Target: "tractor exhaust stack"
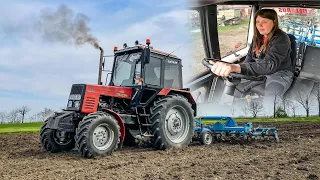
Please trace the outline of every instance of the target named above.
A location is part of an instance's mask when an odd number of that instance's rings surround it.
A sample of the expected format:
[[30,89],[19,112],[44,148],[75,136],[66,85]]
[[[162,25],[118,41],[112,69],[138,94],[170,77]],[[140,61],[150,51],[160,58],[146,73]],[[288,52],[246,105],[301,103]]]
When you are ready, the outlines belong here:
[[101,52],[100,55],[99,71],[98,80],[98,85],[102,85],[101,77],[102,79],[101,75],[102,77],[103,60],[104,52],[102,48],[97,44],[95,44],[95,47],[98,49],[99,48]]

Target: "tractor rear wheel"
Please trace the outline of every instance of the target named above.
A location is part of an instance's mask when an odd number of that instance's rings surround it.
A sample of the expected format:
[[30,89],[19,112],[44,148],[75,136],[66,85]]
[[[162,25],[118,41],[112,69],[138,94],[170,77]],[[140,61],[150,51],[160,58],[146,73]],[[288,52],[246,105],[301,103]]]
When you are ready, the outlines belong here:
[[161,98],[157,101],[154,102],[154,106],[150,109],[151,113],[150,120],[152,124],[152,131],[153,137],[151,141],[153,145],[156,149],[164,150],[170,148],[178,148],[185,147],[189,145],[192,139],[194,131],[194,121],[193,110],[191,107],[191,105],[186,98],[180,95],[168,95],[167,97]]
[[[63,132],[55,129],[51,129],[46,127],[47,123],[52,119],[50,118],[48,119],[47,119],[41,127],[40,130],[40,137],[41,143],[45,150],[52,153],[55,153],[63,151],[68,151],[72,150],[75,146],[74,134],[70,132]],[[67,133],[64,135],[64,139],[62,141],[61,134],[62,133]]]
[[117,149],[120,142],[120,127],[114,117],[104,112],[97,112],[90,114],[83,118],[83,119],[79,124],[76,130],[76,135],[75,137],[76,141],[76,145],[81,155],[86,158],[92,158],[96,156],[100,156],[109,155],[113,153]]

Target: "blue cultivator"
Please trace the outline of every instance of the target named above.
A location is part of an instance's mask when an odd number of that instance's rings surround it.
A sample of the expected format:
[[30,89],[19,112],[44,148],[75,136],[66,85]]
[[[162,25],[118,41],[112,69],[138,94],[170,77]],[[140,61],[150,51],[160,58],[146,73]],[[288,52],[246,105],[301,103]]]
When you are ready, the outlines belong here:
[[[195,120],[196,125],[194,130],[195,132],[195,138],[205,145],[211,144],[214,142],[220,142],[225,139],[230,138],[236,139],[249,140],[256,137],[273,137],[277,141],[279,141],[277,131],[275,127],[267,128],[260,127],[253,128],[251,122],[247,123],[243,126],[238,126],[236,122],[232,117],[224,116],[204,116],[197,119],[199,120]],[[209,121],[213,120],[218,121],[211,125],[204,124],[201,120]],[[225,120],[225,123],[221,122]]]

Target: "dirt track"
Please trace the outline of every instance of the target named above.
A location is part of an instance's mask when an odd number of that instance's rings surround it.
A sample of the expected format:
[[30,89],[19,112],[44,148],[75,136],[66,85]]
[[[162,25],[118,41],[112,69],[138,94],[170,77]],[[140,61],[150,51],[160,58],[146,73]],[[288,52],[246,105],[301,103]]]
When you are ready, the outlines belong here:
[[121,150],[116,152],[113,156],[95,159],[84,159],[80,157],[76,151],[68,153],[50,154],[44,152],[40,146],[39,141],[38,134],[26,134],[0,135],[0,179],[102,179],[236,179],[320,179],[320,123],[294,123],[286,124],[282,123],[272,124],[269,123],[264,125],[278,127],[279,135],[281,139],[279,144],[272,141],[258,142],[253,142],[244,145],[225,143],[215,144],[209,147],[201,146],[194,142],[189,148],[176,150],[162,151],[158,151],[148,148],[133,148],[125,147]]

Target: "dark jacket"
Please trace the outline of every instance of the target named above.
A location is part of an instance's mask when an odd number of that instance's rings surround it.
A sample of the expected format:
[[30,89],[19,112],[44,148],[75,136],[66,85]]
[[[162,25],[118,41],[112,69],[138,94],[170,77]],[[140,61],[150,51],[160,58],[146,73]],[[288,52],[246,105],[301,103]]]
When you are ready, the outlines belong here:
[[241,74],[252,76],[265,75],[269,75],[281,70],[287,70],[292,71],[292,63],[290,55],[291,51],[291,43],[289,38],[287,34],[281,30],[278,30],[275,34],[271,41],[269,49],[266,54],[262,53],[258,59],[253,51],[252,53],[253,43],[251,45],[249,51],[245,60],[240,63],[241,70]]

